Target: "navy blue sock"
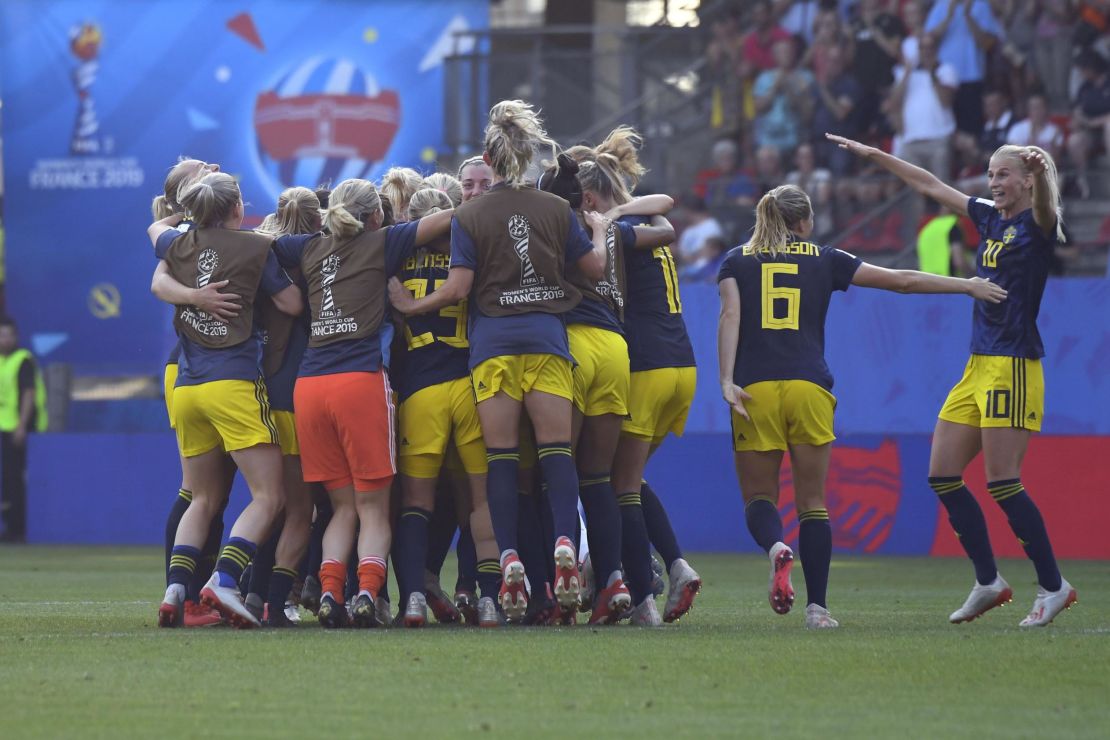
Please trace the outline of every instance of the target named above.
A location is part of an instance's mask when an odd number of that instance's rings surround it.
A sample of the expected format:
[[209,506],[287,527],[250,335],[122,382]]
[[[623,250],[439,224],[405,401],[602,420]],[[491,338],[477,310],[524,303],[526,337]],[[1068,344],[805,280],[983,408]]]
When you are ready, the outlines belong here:
[[433,516],[431,512],[419,507],[404,507],[394,533],[395,571],[402,605],[407,603],[409,595],[415,592],[424,594],[424,572],[429,535],[429,523]]
[[165,546],[165,565],[168,578],[177,530],[181,519],[192,501],[192,492],[181,488],[176,495],[167,519],[164,536]]
[[172,548],[169,566],[167,570],[167,585],[178,584],[185,586],[191,578],[197,566],[197,561],[200,556],[200,549],[191,546],[177,545]]
[[980,507],[960,476],[952,477],[929,477],[929,485],[937,494],[948,515],[948,519],[961,545],[973,564],[977,582],[983,585],[991,584],[998,574],[985,519]]
[[653,574],[651,566],[650,544],[641,504],[639,491],[620,494],[618,501],[622,524],[622,555],[626,584],[629,588],[634,604],[639,604],[652,593]]
[[[541,484],[534,488],[534,495],[536,499],[543,540],[538,544],[541,550],[544,543],[553,543],[555,539],[552,509],[545,485]],[[542,573],[546,574],[546,582],[554,583],[554,563],[548,552],[542,557],[543,567]],[[576,527],[574,540],[576,552],[581,552],[580,539],[580,528]]]
[[501,573],[499,563],[496,559],[486,559],[477,562],[476,567],[478,585],[482,597],[490,597],[497,601],[501,583]]
[[428,528],[426,557],[425,568],[432,573],[439,576],[454,539],[457,528],[457,522],[454,506],[454,502],[446,479],[441,477],[441,483],[437,488],[435,500],[435,508],[431,515]]
[[648,483],[643,481],[640,490],[641,504],[649,538],[655,549],[663,559],[668,573],[675,560],[683,558],[683,554],[667,513],[660,500]]
[[582,473],[579,482],[579,491],[585,515],[590,548],[590,556],[597,583],[598,591],[606,585],[611,574],[620,569],[622,556],[622,516],[615,497],[609,475],[604,473]]
[[545,545],[548,541],[544,533],[541,516],[542,501],[536,493],[520,491],[518,495],[518,555],[527,572],[534,592],[539,585],[547,581],[547,563],[551,558]]
[[210,524],[208,536],[197,560],[197,566],[187,586],[187,598],[198,603],[200,592],[215,570],[220,550],[220,545],[224,531],[223,512],[222,509]]
[[578,478],[569,442],[537,445],[537,453],[544,480],[547,485],[547,492],[551,507],[554,535],[556,539],[562,536],[575,540],[576,534],[580,529],[580,521],[578,513]]
[[332,516],[332,509],[328,497],[324,496],[316,499],[316,515],[312,525],[306,559],[302,572],[306,577],[310,575],[317,578],[323,561],[322,548],[323,535]]
[[237,587],[243,572],[247,565],[254,557],[257,551],[257,545],[245,539],[237,537],[232,537],[221,551],[216,567],[221,587]]
[[780,514],[776,506],[768,499],[760,497],[755,497],[745,505],[745,516],[748,529],[755,541],[765,552],[769,552],[772,546],[783,539],[783,527]]
[[456,546],[457,572],[456,591],[465,591],[472,592],[476,591],[477,567],[477,557],[472,533],[469,525],[461,528]]
[[359,590],[359,581],[357,571],[359,559],[357,550],[358,534],[360,528],[356,527],[355,543],[347,560],[347,578],[345,584],[345,599],[348,603],[352,602]]
[[1036,570],[1039,584],[1048,591],[1057,591],[1061,588],[1062,580],[1044,522],[1038,508],[1027,493],[1019,478],[988,483],[988,491],[1006,514],[1010,526]]
[[518,534],[517,530],[518,512],[517,474],[519,465],[519,450],[515,447],[510,448],[487,448],[488,467],[487,486],[487,495],[493,527],[499,551],[517,550]]
[[280,536],[281,529],[276,527],[276,530],[266,542],[260,547],[252,562],[250,573],[250,579],[248,591],[264,598],[268,595],[270,579],[275,563],[276,546]]
[[272,568],[267,597],[268,610],[271,618],[276,614],[283,611],[297,574],[293,569],[277,566]]
[[799,548],[807,592],[807,604],[815,604],[827,608],[826,598],[832,550],[832,535],[827,509],[815,509],[799,514]]

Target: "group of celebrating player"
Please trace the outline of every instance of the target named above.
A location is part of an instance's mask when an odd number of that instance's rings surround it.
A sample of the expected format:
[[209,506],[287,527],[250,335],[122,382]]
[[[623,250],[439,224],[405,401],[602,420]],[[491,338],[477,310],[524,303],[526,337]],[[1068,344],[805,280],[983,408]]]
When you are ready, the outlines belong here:
[[[235,179],[198,160],[182,160],[170,171],[148,232],[158,259],[151,291],[174,307],[179,345],[166,368],[166,401],[181,453],[182,484],[167,524],[167,584],[158,623],[290,626],[296,617],[288,602],[309,606],[324,627],[423,626],[430,606],[438,620],[480,625],[573,623],[581,610],[592,624],[675,622],[690,609],[702,581],[685,559],[659,499],[643,479],[647,459],[670,433],[681,434],[694,393],[696,365],[681,311],[666,195],[631,196],[641,175],[638,133],[620,126],[598,145],[559,150],[528,103],[504,100],[490,110],[483,155],[463,162],[456,177],[392,168],[380,183],[348,179],[329,191],[290,187],[258,229],[242,231],[243,203]],[[982,515],[959,476],[982,447],[992,491],[1036,565],[1042,589],[1026,622],[1046,624],[1076,596],[1057,570],[1040,515],[1020,484],[1020,458],[1044,411],[1035,318],[1058,223],[1054,165],[1039,149],[1003,148],[991,161],[994,204],[961,195],[922,170],[856,142],[838,140],[842,147],[873,160],[957,211],[970,212],[984,237],[979,278],[964,280],[873,267],[846,253],[807,243],[813,215],[806,193],[785,185],[762,197],[751,241],[731,252],[721,271],[720,366],[724,398],[733,408],[734,448],[749,530],[771,559],[770,604],[778,614],[791,610],[793,550],[784,543],[778,505],[778,468],[789,449],[794,472],[809,628],[836,627],[825,600],[832,540],[823,492],[832,436],[832,380],[823,357],[823,329],[830,293],[853,284],[906,292],[967,293],[977,299],[972,361],[940,414],[930,476],[976,569],[977,585],[953,621],[971,620],[1012,595],[995,568]],[[236,470],[242,473],[252,497],[221,548],[224,509]],[[457,529],[459,576],[453,600],[441,589],[438,576]],[[653,569],[652,545],[663,560],[670,587],[662,616],[654,603],[663,583]],[[395,619],[389,608],[385,575],[391,557],[402,602]],[[551,154],[534,184],[524,181],[538,150]],[[582,504],[590,556],[579,563]]]

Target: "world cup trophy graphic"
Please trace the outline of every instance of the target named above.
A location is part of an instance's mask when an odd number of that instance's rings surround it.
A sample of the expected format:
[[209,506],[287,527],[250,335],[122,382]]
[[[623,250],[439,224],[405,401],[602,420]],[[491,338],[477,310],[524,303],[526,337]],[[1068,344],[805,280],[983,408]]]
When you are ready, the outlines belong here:
[[100,146],[97,134],[99,127],[90,90],[95,79],[98,68],[97,58],[102,41],[102,33],[100,27],[94,23],[87,23],[72,29],[70,35],[70,50],[78,58],[78,63],[73,72],[73,81],[79,100],[79,106],[73,136],[71,140],[71,154],[95,154],[99,152]]

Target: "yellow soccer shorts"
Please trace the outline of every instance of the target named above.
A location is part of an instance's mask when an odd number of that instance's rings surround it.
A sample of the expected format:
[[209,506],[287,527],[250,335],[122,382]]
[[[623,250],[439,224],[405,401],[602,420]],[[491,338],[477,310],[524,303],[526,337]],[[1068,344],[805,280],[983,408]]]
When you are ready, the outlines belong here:
[[535,391],[551,394],[573,401],[573,383],[571,362],[565,358],[550,354],[523,354],[497,356],[484,361],[472,370],[471,377],[475,401],[479,403],[492,397],[500,390],[515,400],[522,401],[525,394]]
[[567,329],[570,350],[576,364],[573,370],[573,403],[582,414],[589,417],[607,414],[627,415],[630,384],[629,360],[626,340],[621,335],[613,331],[582,324],[571,324]]
[[622,434],[650,442],[654,445],[660,444],[668,433],[682,436],[696,388],[696,367],[681,367],[677,368],[662,368],[631,373],[628,412],[622,427]]
[[164,373],[164,397],[171,430],[176,427],[173,416],[173,395],[178,374],[178,363],[170,363],[165,366]]
[[464,471],[469,474],[483,474],[487,472],[486,452],[470,380],[466,377],[423,388],[407,398],[399,408],[399,427],[398,468],[403,475],[416,478],[437,478],[444,464],[445,455],[449,446],[453,442]]
[[734,451],[787,451],[790,445],[801,444],[820,446],[834,441],[833,422],[836,399],[829,391],[814,383],[802,380],[782,380],[753,383],[743,389],[753,398],[743,402],[751,420],[746,420],[733,410],[731,415]]
[[1040,432],[1044,414],[1044,383],[1042,362],[1037,359],[971,354],[962,378],[950,392],[939,414],[939,419],[980,428],[1015,428]]
[[296,432],[294,413],[290,411],[271,409],[271,417],[278,432],[278,437],[283,456],[300,456],[300,449]]
[[236,380],[219,380],[193,386],[179,386],[173,390],[173,418],[181,454],[185,457],[194,457],[220,447],[227,453],[263,444],[279,444],[278,429],[273,419],[264,383],[260,378],[256,381]]

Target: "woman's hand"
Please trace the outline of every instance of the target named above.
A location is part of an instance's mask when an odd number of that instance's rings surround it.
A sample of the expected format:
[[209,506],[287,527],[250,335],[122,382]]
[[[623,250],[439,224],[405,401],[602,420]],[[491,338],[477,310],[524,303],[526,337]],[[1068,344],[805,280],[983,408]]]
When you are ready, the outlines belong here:
[[875,148],[851,139],[837,135],[826,133],[826,139],[836,144],[842,149],[844,149],[861,158],[867,159],[880,151]]
[[1019,155],[1021,160],[1029,172],[1036,177],[1045,173],[1047,167],[1047,163],[1043,154],[1029,149],[1027,149]]
[[611,219],[607,216],[595,211],[587,211],[583,214],[588,226],[593,230],[606,231],[611,223]]
[[982,300],[987,302],[996,304],[1000,303],[1007,298],[1008,292],[1000,286],[987,279],[977,277],[973,277],[968,280],[970,284],[969,295],[977,300]]
[[722,394],[724,399],[736,413],[746,420],[750,421],[750,417],[745,407],[743,402],[753,398],[737,385],[730,381],[726,381],[722,383]]
[[219,291],[228,285],[228,279],[210,283],[204,287],[196,290],[193,305],[197,308],[224,323],[228,322],[238,316],[241,306],[239,302],[240,295],[232,293],[223,293]]
[[397,311],[406,316],[412,314],[416,304],[416,300],[413,295],[401,282],[398,278],[392,277],[388,284],[388,290],[389,298],[391,303]]

